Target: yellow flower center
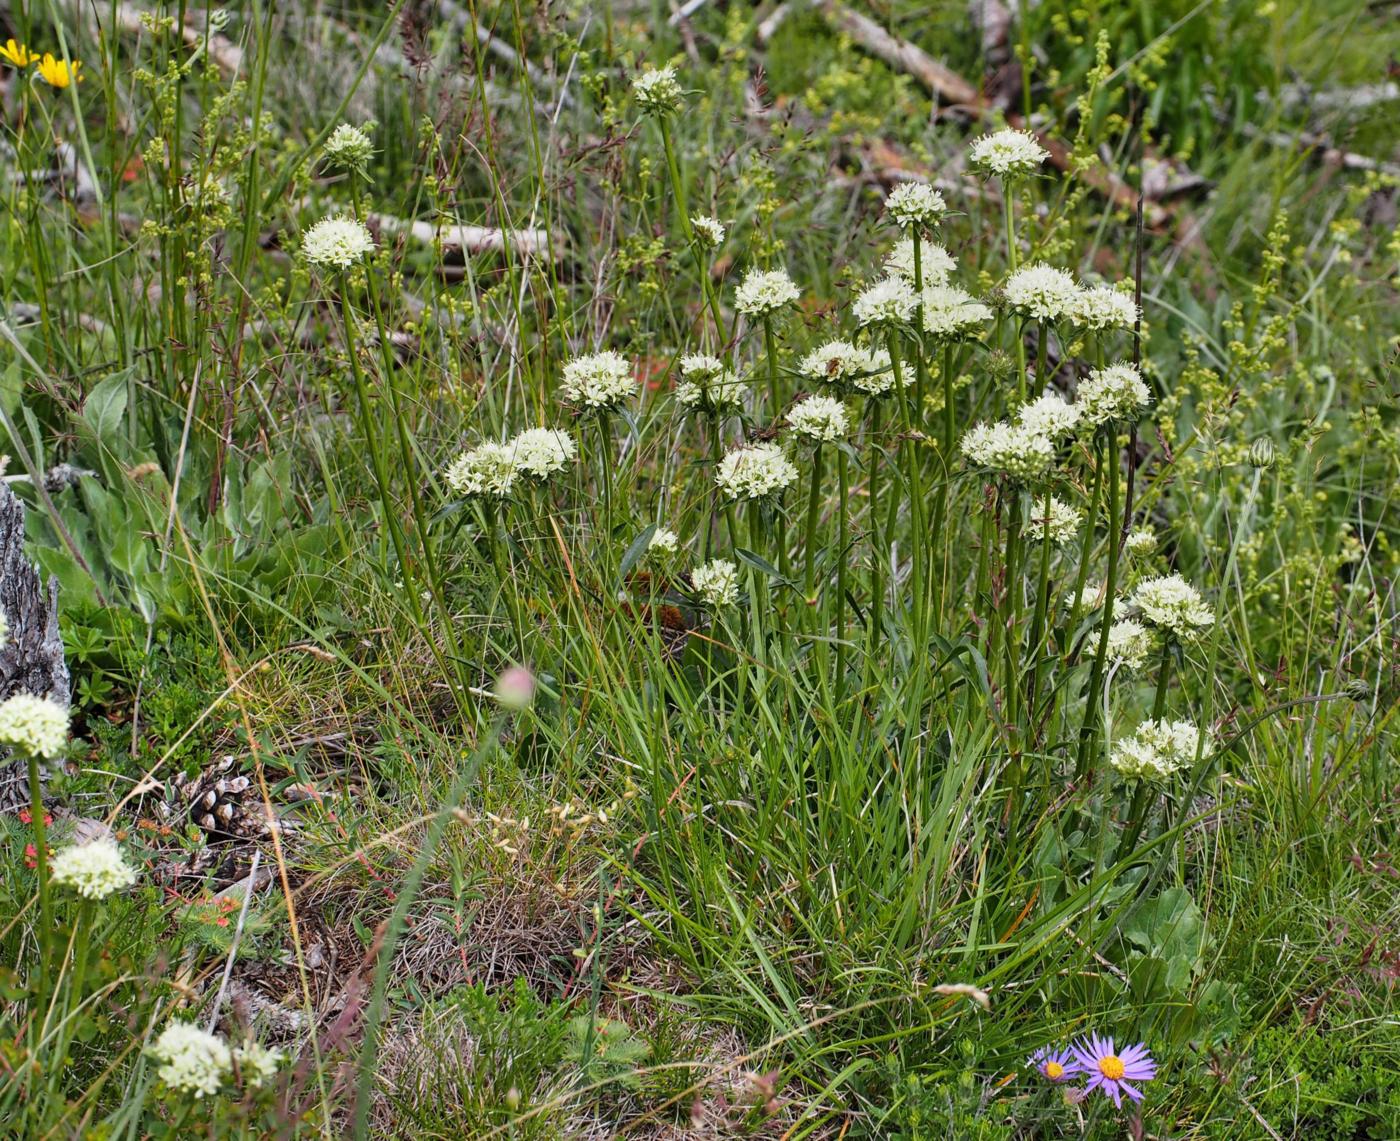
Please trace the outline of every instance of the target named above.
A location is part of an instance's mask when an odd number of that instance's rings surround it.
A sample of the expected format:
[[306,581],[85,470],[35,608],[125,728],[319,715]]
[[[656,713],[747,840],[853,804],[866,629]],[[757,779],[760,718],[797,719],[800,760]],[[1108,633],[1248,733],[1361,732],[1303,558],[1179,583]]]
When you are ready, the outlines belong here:
[[1065,1072],[1064,1067],[1059,1063],[1055,1061],[1048,1061],[1045,1065],[1045,1074],[1049,1079],[1058,1080],[1064,1076]]
[[1098,1061],[1099,1068],[1104,1077],[1110,1080],[1121,1080],[1125,1073],[1125,1065],[1117,1055],[1107,1055]]

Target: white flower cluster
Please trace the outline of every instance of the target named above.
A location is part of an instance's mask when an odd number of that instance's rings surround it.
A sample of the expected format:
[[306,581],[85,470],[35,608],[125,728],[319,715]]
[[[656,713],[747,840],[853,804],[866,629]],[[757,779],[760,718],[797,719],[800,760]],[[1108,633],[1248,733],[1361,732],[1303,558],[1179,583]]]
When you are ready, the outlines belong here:
[[302,236],[302,254],[309,263],[318,266],[344,269],[350,266],[373,250],[374,244],[368,229],[359,221],[346,217],[328,216],[307,229]]
[[551,475],[564,469],[576,457],[576,446],[569,432],[559,429],[533,428],[522,431],[512,440],[510,446],[517,475],[543,482]]
[[450,464],[444,473],[444,480],[453,491],[460,495],[473,498],[490,498],[503,499],[509,497],[514,487],[517,471],[511,446],[492,442],[485,442],[465,452]]
[[698,244],[704,249],[711,250],[717,248],[723,243],[725,236],[725,228],[718,220],[712,217],[698,214],[690,219],[692,231]]
[[717,559],[694,568],[691,573],[691,582],[696,594],[704,605],[712,609],[719,609],[735,605],[738,600],[738,573],[736,565],[730,561]]
[[853,316],[860,326],[879,325],[908,322],[913,316],[918,302],[918,298],[911,284],[903,277],[889,276],[864,289],[856,298],[852,307]]
[[1143,668],[1154,649],[1155,641],[1151,631],[1141,623],[1130,618],[1113,623],[1108,632],[1107,654],[1112,661],[1120,662],[1130,670],[1138,671]]
[[648,545],[647,552],[647,558],[664,560],[676,554],[679,548],[679,537],[675,531],[658,525],[653,533]]
[[1137,323],[1138,309],[1132,295],[1111,286],[1099,285],[1079,289],[1069,308],[1068,315],[1074,324],[1093,331],[1101,331],[1113,329],[1132,329]]
[[1131,364],[1119,363],[1091,372],[1089,376],[1079,387],[1076,399],[1082,410],[1082,418],[1085,426],[1094,427],[1112,422],[1135,421],[1151,402],[1151,395],[1137,368]]
[[841,340],[832,340],[810,353],[802,360],[799,367],[805,377],[843,389],[851,389],[869,395],[879,395],[889,391],[893,384],[892,362],[887,351],[860,348]]
[[941,192],[923,183],[907,182],[895,187],[885,198],[886,215],[897,225],[902,227],[931,226],[937,223],[948,209]]
[[1129,603],[1147,622],[1179,639],[1189,639],[1214,624],[1214,614],[1204,603],[1198,591],[1177,574],[1148,578],[1137,585]]
[[1133,736],[1115,741],[1110,754],[1110,766],[1123,777],[1160,782],[1194,761],[1200,740],[1198,728],[1189,721],[1146,720],[1139,725]]
[[671,113],[679,109],[683,101],[683,93],[677,79],[675,67],[667,66],[662,68],[645,70],[634,80],[632,88],[635,99],[644,112],[658,116]]
[[1058,441],[1072,434],[1080,421],[1082,410],[1076,405],[1065,400],[1055,392],[1047,392],[1023,406],[1016,414],[1016,422],[1019,426],[1047,437],[1054,441]]
[[54,701],[24,693],[16,693],[0,704],[0,745],[8,746],[19,754],[44,758],[54,758],[63,751],[67,743],[69,728],[69,716],[66,708]]
[[[923,288],[946,284],[950,276],[957,268],[957,262],[942,245],[921,241],[919,249],[919,267]],[[915,259],[913,238],[907,237],[899,240],[883,262],[887,275],[900,277],[911,284],[915,282]]]
[[827,396],[812,395],[795,404],[787,415],[787,422],[794,432],[817,442],[835,442],[845,437],[849,431],[849,418],[845,406],[838,400]]
[[722,459],[715,477],[716,485],[728,499],[760,499],[777,495],[797,479],[798,472],[779,445],[767,442],[738,448],[730,452]]
[[216,1095],[231,1073],[233,1061],[232,1052],[222,1037],[204,1031],[193,1023],[176,1021],[169,1024],[148,1050],[161,1063],[157,1070],[157,1076],[173,1090],[190,1094],[197,1099]]
[[970,337],[993,316],[991,309],[974,298],[971,294],[956,286],[944,284],[934,284],[925,288],[922,295],[924,330],[943,341],[955,341]]
[[630,361],[619,353],[609,350],[579,357],[564,364],[560,393],[565,400],[577,406],[600,412],[614,409],[638,392],[638,384]]
[[1037,478],[1047,471],[1054,459],[1054,447],[1047,437],[1024,427],[1003,421],[992,424],[979,424],[968,430],[962,437],[961,447],[968,460],[976,466],[998,472],[1014,480],[1023,481]]
[[800,297],[800,290],[784,269],[766,271],[751,268],[735,291],[735,307],[739,312],[749,316],[760,316],[770,315],[788,305],[795,303]]
[[1143,558],[1151,555],[1157,550],[1158,540],[1154,531],[1149,528],[1137,528],[1130,533],[1125,541],[1125,548],[1128,554],[1137,558]]
[[366,129],[348,124],[339,124],[324,143],[322,154],[326,162],[332,167],[363,174],[372,158],[374,151],[372,142]]
[[712,413],[721,413],[741,406],[744,387],[735,374],[727,370],[718,358],[704,354],[690,354],[682,357],[679,363],[682,378],[675,387],[675,398],[684,407],[695,408]]
[[1030,132],[1007,128],[979,138],[972,143],[970,153],[971,161],[989,173],[1004,178],[1013,178],[1033,173],[1049,156],[1049,152],[1044,149]]
[[116,841],[107,836],[102,836],[80,845],[69,846],[55,854],[50,865],[50,873],[53,883],[71,888],[83,898],[99,900],[136,882],[138,872],[125,861]]
[[259,1089],[274,1078],[286,1056],[281,1050],[265,1047],[254,1041],[249,1041],[232,1049],[232,1057],[243,1085],[252,1089]]
[[1082,513],[1053,495],[1050,499],[1047,513],[1044,499],[1038,496],[1035,500],[1031,516],[1026,522],[1025,532],[1028,537],[1036,541],[1042,541],[1048,537],[1052,543],[1067,544],[1075,542],[1082,517]]
[[1054,321],[1069,314],[1077,300],[1080,290],[1072,275],[1066,271],[1039,263],[1017,269],[1009,276],[1003,289],[1008,303],[1019,314],[1042,321]]

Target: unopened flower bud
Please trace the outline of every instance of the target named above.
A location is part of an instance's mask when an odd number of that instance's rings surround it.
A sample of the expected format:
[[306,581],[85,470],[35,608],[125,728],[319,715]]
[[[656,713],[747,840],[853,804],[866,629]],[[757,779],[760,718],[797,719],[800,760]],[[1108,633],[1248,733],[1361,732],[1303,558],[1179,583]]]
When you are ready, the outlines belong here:
[[1249,454],[1249,461],[1252,466],[1258,469],[1267,469],[1272,467],[1276,461],[1276,450],[1272,439],[1268,437],[1261,437],[1252,444]]
[[505,670],[498,678],[494,690],[496,699],[506,709],[517,712],[528,708],[533,701],[536,685],[534,675],[526,668],[515,666]]

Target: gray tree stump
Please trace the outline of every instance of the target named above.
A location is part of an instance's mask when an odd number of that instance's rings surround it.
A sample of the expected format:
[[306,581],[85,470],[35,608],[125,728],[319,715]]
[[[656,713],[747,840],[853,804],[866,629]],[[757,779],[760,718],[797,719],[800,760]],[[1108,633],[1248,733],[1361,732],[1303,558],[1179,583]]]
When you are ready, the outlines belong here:
[[[58,581],[51,577],[45,589],[38,568],[26,558],[23,547],[25,536],[25,508],[17,496],[0,480],[0,608],[10,628],[5,644],[0,650],[0,701],[19,692],[52,699],[67,707],[70,703],[70,680],[58,623]],[[12,810],[29,802],[25,765],[8,760],[0,762],[0,811]]]

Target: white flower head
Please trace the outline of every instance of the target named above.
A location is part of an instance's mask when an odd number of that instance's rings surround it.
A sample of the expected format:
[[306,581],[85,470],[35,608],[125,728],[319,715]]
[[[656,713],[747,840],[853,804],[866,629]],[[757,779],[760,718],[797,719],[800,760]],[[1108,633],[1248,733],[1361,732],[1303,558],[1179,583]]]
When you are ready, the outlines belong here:
[[1198,591],[1177,574],[1149,578],[1138,584],[1129,601],[1141,617],[1153,626],[1180,639],[1192,638],[1214,623],[1214,614],[1204,603]]
[[911,284],[902,277],[889,276],[864,289],[855,299],[852,309],[854,317],[860,326],[896,324],[909,322],[917,309],[918,298]]
[[[925,288],[946,284],[950,276],[957,269],[957,262],[942,245],[922,240],[919,245],[919,266],[922,283]],[[913,285],[915,281],[915,266],[914,243],[912,237],[905,237],[898,241],[884,261],[884,269],[888,275],[901,278]]]
[[520,432],[510,443],[512,458],[518,475],[542,482],[563,469],[576,457],[576,446],[570,434],[562,429],[532,428]]
[[345,269],[374,250],[374,242],[367,228],[360,222],[348,217],[328,216],[307,229],[302,236],[302,254],[310,264],[322,267]]
[[667,66],[662,68],[645,70],[634,80],[632,88],[635,99],[645,113],[658,116],[672,113],[679,109],[683,102],[683,93],[676,76],[675,67]]
[[1150,393],[1136,366],[1120,362],[1092,372],[1079,386],[1076,401],[1082,411],[1082,423],[1091,429],[1110,422],[1134,422],[1151,403]]
[[798,478],[798,472],[779,445],[771,443],[760,443],[731,450],[720,462],[715,478],[717,487],[728,499],[762,499],[778,495]]
[[646,554],[649,559],[662,561],[676,554],[679,548],[679,537],[675,531],[658,525],[654,531],[648,545]]
[[1107,652],[1110,659],[1121,663],[1130,670],[1138,671],[1143,668],[1154,649],[1155,641],[1151,631],[1141,623],[1130,618],[1113,623],[1108,632]]
[[325,142],[322,153],[324,159],[331,167],[363,174],[374,156],[373,144],[368,133],[368,127],[358,127],[347,124],[339,124]]
[[924,330],[942,341],[957,341],[971,338],[993,315],[991,309],[960,288],[952,285],[935,284],[925,288],[922,295]]
[[675,386],[675,398],[684,407],[697,409],[714,414],[732,410],[741,406],[745,387],[735,374],[727,370],[718,358],[705,354],[689,354],[680,359],[679,365],[682,378]]
[[1111,286],[1101,285],[1079,289],[1070,307],[1069,316],[1074,324],[1093,331],[1134,328],[1138,318],[1138,308],[1131,294]]
[[859,391],[869,395],[879,395],[889,390],[893,383],[892,365],[887,351],[880,350],[873,352],[842,340],[831,340],[803,358],[798,370],[809,379],[839,388]]
[[1110,764],[1122,777],[1160,782],[1194,761],[1200,741],[1200,734],[1196,726],[1187,721],[1146,720],[1139,725],[1133,736],[1115,741],[1110,754]]
[[698,214],[690,219],[692,231],[698,244],[706,250],[712,250],[717,248],[723,243],[725,236],[725,228],[718,220],[712,217]]
[[274,1078],[286,1056],[281,1050],[265,1047],[255,1041],[251,1041],[233,1048],[231,1054],[243,1084],[249,1089],[259,1089]]
[[1082,411],[1078,406],[1067,401],[1055,392],[1047,392],[1022,407],[1016,414],[1016,424],[1045,436],[1054,441],[1058,441],[1072,434],[1078,424]]
[[193,1023],[176,1021],[169,1024],[148,1050],[161,1063],[156,1073],[172,1090],[190,1094],[197,1099],[216,1095],[232,1072],[232,1053],[223,1038],[202,1030]]
[[101,836],[84,844],[67,847],[54,856],[50,865],[50,875],[54,884],[70,887],[83,898],[99,900],[136,883],[137,871],[126,862],[117,844],[111,837]]
[[849,431],[849,419],[845,406],[838,400],[828,396],[814,395],[805,398],[792,407],[786,418],[789,425],[795,433],[817,442],[835,442],[845,437]]
[[736,565],[731,561],[717,559],[694,568],[691,573],[691,582],[695,593],[703,604],[712,609],[722,609],[736,604],[738,600],[738,573]]
[[1049,156],[1049,152],[1043,148],[1030,132],[1007,128],[979,138],[972,143],[970,153],[972,163],[990,174],[1009,179],[1026,176],[1036,171]]
[[1009,276],[1004,287],[1006,299],[1013,309],[1022,315],[1042,321],[1054,321],[1069,314],[1080,290],[1072,275],[1065,271],[1042,263],[1035,264],[1017,269]]
[[764,271],[751,267],[735,291],[735,307],[739,312],[749,316],[760,316],[770,315],[785,307],[795,303],[800,298],[800,290],[784,269]]
[[1125,549],[1132,556],[1140,558],[1150,556],[1157,550],[1158,542],[1156,533],[1150,528],[1143,527],[1135,529],[1129,534],[1125,542]]
[[904,182],[892,189],[885,199],[886,216],[897,225],[903,227],[928,227],[937,223],[947,211],[947,205],[941,193],[927,184],[916,182]]
[[0,704],[0,745],[5,745],[22,755],[51,759],[62,753],[67,743],[69,728],[69,715],[66,708],[54,701],[23,693],[16,693]]
[[992,424],[979,424],[968,430],[961,439],[961,448],[968,460],[975,466],[992,470],[1016,481],[1032,480],[1045,474],[1054,460],[1054,446],[1047,437],[1029,429],[1002,421]]
[[513,489],[517,473],[514,451],[510,446],[492,442],[485,442],[462,454],[450,464],[444,473],[444,480],[453,491],[460,495],[473,498],[502,499],[509,497]]
[[613,410],[638,392],[638,384],[630,361],[619,353],[609,350],[576,358],[564,365],[560,391],[564,399],[578,407],[600,412]]
[[1081,512],[1053,495],[1050,499],[1048,513],[1043,497],[1036,496],[1030,516],[1025,523],[1025,534],[1034,541],[1043,541],[1047,536],[1052,543],[1067,544],[1075,542],[1082,517]]

